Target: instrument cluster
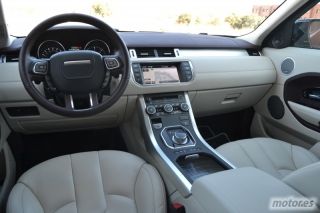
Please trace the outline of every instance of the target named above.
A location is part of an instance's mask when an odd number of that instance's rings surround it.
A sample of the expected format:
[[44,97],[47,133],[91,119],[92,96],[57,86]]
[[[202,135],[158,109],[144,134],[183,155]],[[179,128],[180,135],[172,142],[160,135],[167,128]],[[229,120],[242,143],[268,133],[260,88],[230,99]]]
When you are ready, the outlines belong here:
[[80,42],[76,42],[73,44],[67,44],[63,45],[61,41],[55,40],[46,40],[41,42],[38,46],[36,54],[37,58],[42,59],[50,58],[53,55],[59,52],[66,51],[87,50],[89,50],[97,52],[101,54],[102,55],[107,55],[111,54],[110,46],[104,41],[100,39],[93,39],[84,43]]

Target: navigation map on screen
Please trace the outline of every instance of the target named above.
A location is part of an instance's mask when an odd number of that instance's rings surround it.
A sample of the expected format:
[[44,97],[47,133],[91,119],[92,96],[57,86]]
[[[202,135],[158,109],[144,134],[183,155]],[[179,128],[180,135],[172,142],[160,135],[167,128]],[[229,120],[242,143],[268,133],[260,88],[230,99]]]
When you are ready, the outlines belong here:
[[142,67],[142,68],[144,79],[144,84],[154,84],[169,83],[173,83],[180,82],[177,68],[176,66],[156,67],[150,66],[149,66]]

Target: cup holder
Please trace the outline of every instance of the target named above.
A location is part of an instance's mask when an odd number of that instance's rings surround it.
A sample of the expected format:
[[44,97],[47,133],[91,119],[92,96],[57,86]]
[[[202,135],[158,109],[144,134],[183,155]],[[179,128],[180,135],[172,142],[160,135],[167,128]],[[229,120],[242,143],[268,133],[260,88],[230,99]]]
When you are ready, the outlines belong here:
[[199,153],[197,154],[187,155],[179,157],[176,161],[183,173],[189,181],[194,182],[196,179],[205,175],[211,174],[217,172],[223,171],[228,169],[227,167],[222,164],[213,156],[203,153]]

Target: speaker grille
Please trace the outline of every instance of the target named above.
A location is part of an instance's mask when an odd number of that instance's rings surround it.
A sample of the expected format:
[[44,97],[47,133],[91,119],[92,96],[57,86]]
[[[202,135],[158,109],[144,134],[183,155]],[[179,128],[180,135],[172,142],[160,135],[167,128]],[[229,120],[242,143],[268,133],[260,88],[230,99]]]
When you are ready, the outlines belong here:
[[278,96],[271,96],[268,100],[267,104],[268,108],[268,110],[271,116],[275,119],[279,119],[283,118],[283,117],[285,113],[285,109],[283,104],[281,100]]
[[281,69],[282,73],[287,74],[287,75],[291,73],[292,73],[293,70],[295,66],[295,61],[294,63],[293,59],[289,58],[286,58],[281,64]]

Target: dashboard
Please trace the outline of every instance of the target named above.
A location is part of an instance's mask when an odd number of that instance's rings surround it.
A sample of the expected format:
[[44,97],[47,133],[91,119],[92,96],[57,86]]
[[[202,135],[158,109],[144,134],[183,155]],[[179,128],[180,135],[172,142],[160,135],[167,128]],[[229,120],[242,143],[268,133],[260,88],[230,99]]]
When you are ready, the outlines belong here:
[[[195,115],[200,116],[230,112],[243,109],[254,105],[266,94],[276,79],[276,72],[273,64],[269,58],[259,54],[255,46],[241,39],[215,36],[174,33],[148,32],[118,32],[128,49],[131,67],[130,79],[124,94],[115,105],[100,114],[86,118],[68,118],[54,114],[46,110],[33,101],[26,91],[20,79],[18,57],[24,38],[16,38],[10,47],[0,50],[0,109],[12,129],[18,132],[29,133],[34,133],[118,126],[134,114],[138,98],[143,95],[160,93],[167,94],[178,92],[188,92]],[[41,58],[47,58],[58,51],[91,50],[107,55],[116,53],[109,37],[94,28],[65,26],[65,27],[50,29],[39,38],[31,52],[34,57]],[[39,85],[40,91],[44,89]]]

